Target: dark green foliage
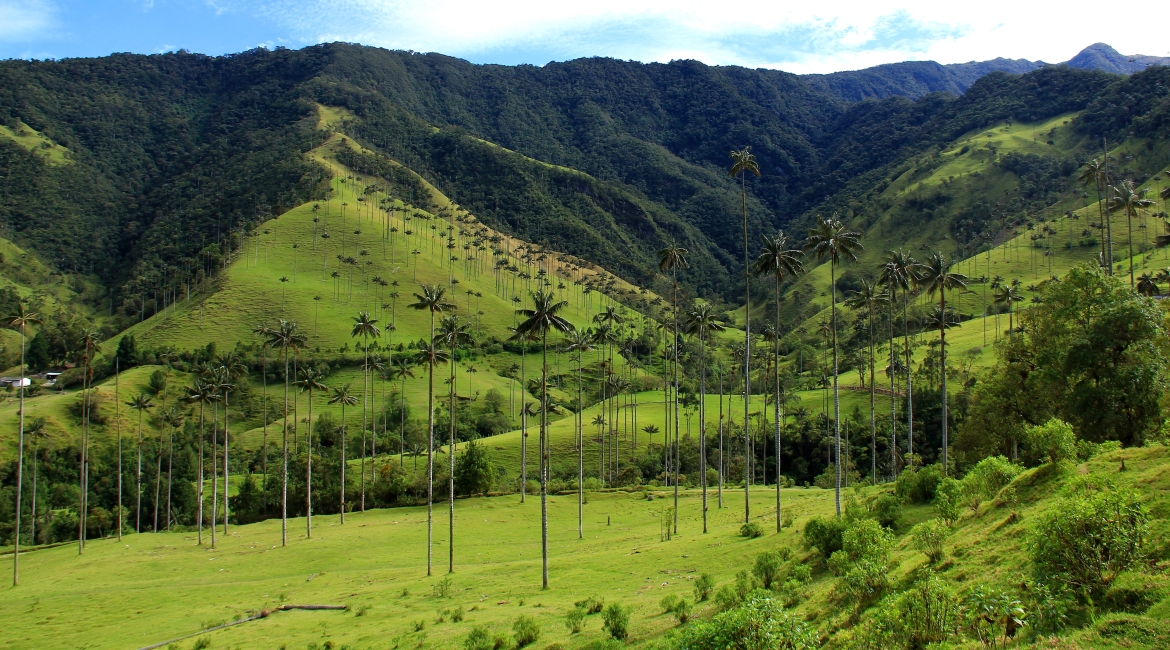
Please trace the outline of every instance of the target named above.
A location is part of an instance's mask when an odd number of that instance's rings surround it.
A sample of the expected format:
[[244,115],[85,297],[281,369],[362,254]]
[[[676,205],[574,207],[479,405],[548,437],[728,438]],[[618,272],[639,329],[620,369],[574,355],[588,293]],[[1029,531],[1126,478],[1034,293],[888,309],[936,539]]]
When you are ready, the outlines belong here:
[[708,573],[702,573],[695,581],[693,586],[695,595],[696,602],[704,602],[708,599],[715,585],[715,579]]
[[605,609],[602,614],[604,621],[603,628],[609,633],[612,638],[620,641],[626,639],[629,634],[629,629],[630,609],[624,607],[617,603],[611,603]]
[[680,650],[725,650],[732,647],[738,650],[811,650],[818,647],[816,634],[800,617],[785,610],[777,598],[768,592],[756,591],[751,594],[741,606],[716,615],[712,620],[696,623],[686,629],[674,646]]
[[898,478],[895,489],[897,496],[907,503],[929,503],[933,501],[942,478],[940,468],[936,465],[930,465],[920,469],[904,471]]
[[581,601],[577,601],[573,606],[584,609],[586,613],[591,615],[601,612],[604,604],[603,600],[595,596],[593,596]]
[[580,633],[583,629],[586,617],[586,611],[580,607],[575,607],[566,613],[566,626],[569,630],[571,634],[575,634]]
[[814,517],[806,524],[803,535],[806,544],[817,549],[826,561],[835,552],[841,550],[846,526],[845,520],[839,517],[824,518],[820,517]]
[[763,528],[756,522],[749,522],[742,525],[740,529],[740,535],[747,538],[752,539],[760,537],[764,535]]
[[48,338],[39,331],[29,342],[25,354],[25,361],[29,369],[35,371],[47,369],[51,364],[51,360],[49,354],[49,349]]
[[766,551],[757,555],[752,571],[755,576],[762,585],[764,589],[771,589],[774,582],[776,582],[780,577],[785,560],[779,551]]
[[1085,479],[1075,479],[1058,503],[1037,522],[1032,538],[1032,557],[1039,580],[1063,583],[1083,599],[1100,600],[1120,574],[1131,569],[1141,559],[1149,516],[1138,495],[1131,490],[1114,488]]
[[493,466],[491,462],[490,455],[485,446],[473,440],[465,444],[463,452],[459,454],[456,460],[455,480],[456,490],[459,494],[469,495],[474,494],[485,494],[491,490],[493,478]]
[[896,496],[891,494],[883,494],[874,502],[872,512],[874,517],[882,526],[892,529],[896,529],[901,521],[902,515],[902,500]]
[[514,622],[512,627],[516,643],[518,648],[522,648],[534,643],[539,639],[541,632],[539,624],[534,617],[526,615],[520,615]]
[[130,334],[125,334],[119,341],[115,355],[121,369],[131,368],[139,363],[139,355],[134,335]]

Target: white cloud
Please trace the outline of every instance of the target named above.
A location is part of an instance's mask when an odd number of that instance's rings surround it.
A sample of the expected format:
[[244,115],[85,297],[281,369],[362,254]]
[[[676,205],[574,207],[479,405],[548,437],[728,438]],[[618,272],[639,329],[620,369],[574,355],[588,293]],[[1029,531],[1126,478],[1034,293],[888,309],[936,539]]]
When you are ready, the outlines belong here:
[[0,0],[0,42],[20,42],[36,40],[53,27],[56,21],[56,11],[54,7],[44,0]]

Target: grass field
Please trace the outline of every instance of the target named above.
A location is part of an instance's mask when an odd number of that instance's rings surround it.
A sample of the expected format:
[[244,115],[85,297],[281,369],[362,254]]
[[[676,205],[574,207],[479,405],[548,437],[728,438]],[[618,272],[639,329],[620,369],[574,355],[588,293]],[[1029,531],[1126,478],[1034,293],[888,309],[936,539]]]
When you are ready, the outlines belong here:
[[[349,611],[289,611],[208,634],[211,648],[322,648],[327,640],[336,648],[457,648],[473,626],[484,625],[494,634],[510,635],[512,622],[521,614],[535,617],[543,631],[536,647],[582,648],[605,637],[599,616],[590,616],[583,633],[571,636],[562,621],[575,601],[594,596],[632,608],[630,646],[647,648],[678,625],[657,606],[663,595],[674,594],[692,599],[693,580],[704,572],[726,584],[761,551],[789,546],[797,563],[810,563],[815,570],[797,611],[825,637],[848,626],[848,609],[833,606],[835,580],[799,542],[801,531],[811,516],[832,514],[832,490],[784,489],[784,506],[797,516],[793,528],[749,540],[738,535],[743,515],[742,490],[728,489],[723,510],[711,503],[709,534],[701,534],[698,491],[686,491],[680,504],[679,534],[664,542],[660,533],[669,502],[664,491],[649,502],[641,492],[588,493],[584,539],[577,539],[576,495],[552,497],[550,508],[550,590],[540,591],[539,500],[520,504],[516,496],[463,499],[456,504],[456,565],[447,598],[435,595],[446,570],[448,546],[446,508],[436,508],[435,575],[425,576],[425,509],[405,508],[352,514],[343,527],[335,517],[316,516],[313,540],[303,537],[304,520],[291,520],[289,547],[279,547],[279,521],[234,527],[215,550],[196,546],[193,533],[146,534],[91,541],[81,557],[72,544],[23,555],[21,587],[0,592],[0,614],[7,623],[2,648],[143,647],[286,604],[346,605]],[[1110,452],[1078,467],[1040,467],[1017,478],[1017,500],[989,503],[962,516],[946,546],[950,558],[937,571],[959,588],[1017,582],[1028,565],[1028,539],[1038,515],[1050,508],[1062,481],[1075,474],[1090,474],[1139,488],[1155,514],[1167,508],[1167,448],[1158,446]],[[890,572],[894,585],[910,579],[927,561],[905,537],[911,525],[933,515],[930,506],[906,507]],[[1089,626],[1073,636],[1081,648],[1157,648],[1137,638],[1118,646]],[[772,490],[753,490],[753,517],[768,531],[775,525]],[[867,502],[889,487],[850,489],[846,495]],[[713,614],[712,603],[699,603],[694,612],[701,618]],[[194,647],[198,637],[176,643],[183,650]],[[450,612],[462,609],[465,619],[454,623]]]

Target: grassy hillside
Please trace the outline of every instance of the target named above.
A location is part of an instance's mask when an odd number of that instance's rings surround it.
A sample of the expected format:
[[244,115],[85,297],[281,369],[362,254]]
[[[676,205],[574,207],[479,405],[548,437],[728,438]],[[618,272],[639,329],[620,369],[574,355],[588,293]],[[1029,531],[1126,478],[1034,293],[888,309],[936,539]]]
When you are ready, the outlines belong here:
[[[810,566],[812,579],[795,594],[795,612],[835,648],[854,635],[851,608],[840,606],[835,594],[840,582],[800,540],[811,517],[832,514],[831,490],[785,489],[782,499],[796,522],[782,533],[748,540],[738,535],[744,501],[740,490],[727,490],[723,509],[711,508],[709,534],[700,534],[699,497],[693,489],[682,496],[678,535],[666,541],[661,533],[668,503],[665,492],[589,493],[583,540],[577,540],[575,497],[553,497],[550,507],[551,590],[539,590],[539,519],[536,499],[521,505],[515,496],[459,500],[456,507],[456,567],[442,596],[448,539],[444,512],[438,513],[435,577],[425,577],[425,511],[400,509],[353,514],[343,526],[334,517],[316,516],[313,540],[303,537],[303,520],[290,521],[290,546],[279,547],[279,523],[235,526],[215,550],[196,546],[193,533],[127,535],[123,540],[92,540],[81,557],[71,545],[28,553],[22,560],[23,586],[0,593],[0,611],[9,622],[8,647],[143,647],[288,604],[345,605],[347,611],[287,611],[206,634],[212,648],[275,644],[297,647],[458,647],[474,626],[485,626],[492,635],[511,636],[511,625],[520,614],[534,617],[542,630],[538,647],[592,648],[605,637],[599,616],[589,616],[582,634],[570,634],[562,622],[573,603],[593,596],[631,608],[631,647],[650,647],[676,632],[677,622],[657,605],[666,594],[694,600],[692,588],[697,577],[709,573],[719,585],[731,583],[737,571],[750,569],[760,552],[787,548],[794,558],[783,567]],[[930,572],[963,595],[976,587],[1014,590],[1032,570],[1028,543],[1043,515],[1055,506],[1063,485],[1078,475],[1137,489],[1147,508],[1159,518],[1150,548],[1163,538],[1168,489],[1166,448],[1156,446],[1109,452],[1080,465],[1045,466],[1022,473],[999,498],[963,512],[944,545],[945,561],[932,567],[907,536],[910,527],[935,515],[931,506],[906,506],[896,531],[888,579],[899,590]],[[1148,615],[1073,612],[1062,648],[1159,648],[1169,642],[1167,602],[1153,608]],[[767,531],[774,524],[773,493],[759,489],[753,495],[753,516]],[[851,489],[848,496],[868,505],[892,487]],[[704,621],[718,611],[713,601],[695,604],[693,615]],[[190,636],[173,646],[185,650],[205,641]],[[1015,648],[1036,637],[1025,627]]]

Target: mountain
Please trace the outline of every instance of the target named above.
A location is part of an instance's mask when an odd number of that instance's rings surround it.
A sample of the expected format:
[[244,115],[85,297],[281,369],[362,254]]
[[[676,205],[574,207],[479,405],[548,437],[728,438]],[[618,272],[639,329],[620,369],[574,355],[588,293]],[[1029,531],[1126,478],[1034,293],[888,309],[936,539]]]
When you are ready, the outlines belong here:
[[1084,49],[1064,64],[1074,68],[1097,70],[1119,74],[1131,74],[1143,71],[1150,66],[1165,66],[1170,65],[1170,57],[1162,57],[1142,55],[1122,55],[1109,45],[1102,43],[1096,43]]

